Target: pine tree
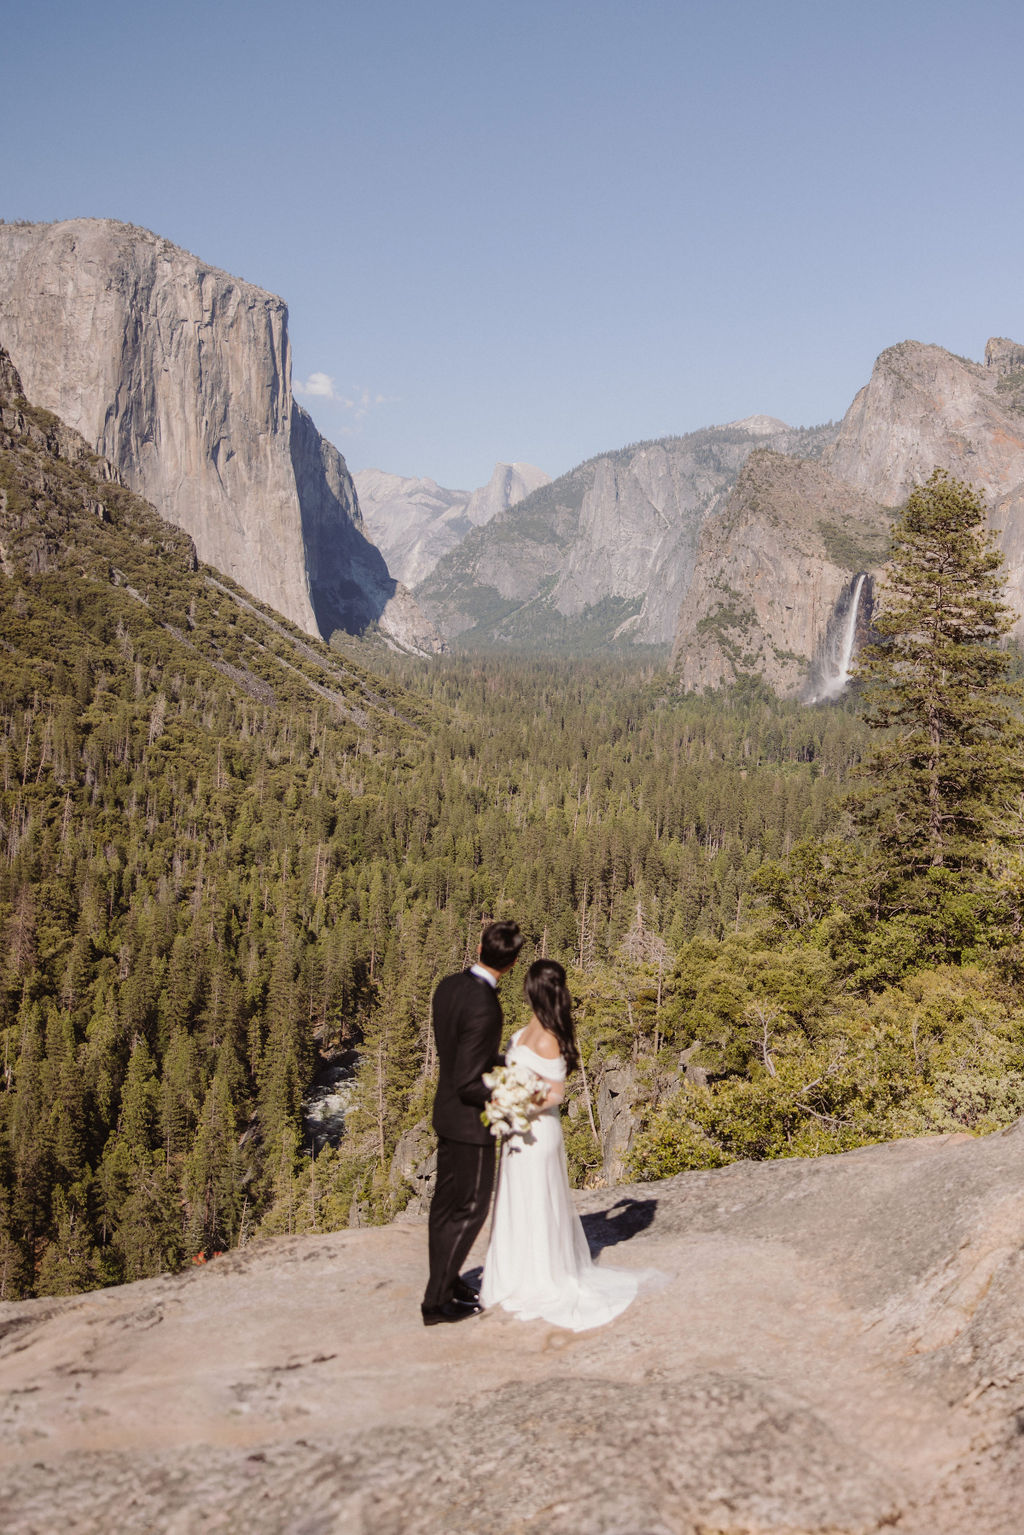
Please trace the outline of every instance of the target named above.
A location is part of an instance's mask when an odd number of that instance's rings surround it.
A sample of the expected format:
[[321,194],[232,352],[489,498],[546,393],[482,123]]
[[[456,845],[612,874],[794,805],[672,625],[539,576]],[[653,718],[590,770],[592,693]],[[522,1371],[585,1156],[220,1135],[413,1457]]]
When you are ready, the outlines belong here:
[[188,1210],[187,1240],[192,1252],[225,1250],[237,1242],[243,1197],[241,1159],[237,1144],[235,1111],[226,1077],[219,1071],[214,1077],[203,1104],[197,1137],[187,1160],[186,1191]]
[[1014,618],[1002,599],[1002,558],[985,527],[986,504],[972,488],[937,469],[911,496],[895,524],[889,565],[873,623],[879,639],[864,649],[856,672],[865,685],[868,724],[888,732],[862,768],[863,788],[854,800],[855,819],[869,832],[878,858],[878,914],[913,930],[924,957],[956,958],[979,943],[997,919],[991,875],[993,849],[1008,841],[1007,808],[1024,783],[1017,704],[1021,690],[1009,680],[1010,657],[997,643],[1009,632]]

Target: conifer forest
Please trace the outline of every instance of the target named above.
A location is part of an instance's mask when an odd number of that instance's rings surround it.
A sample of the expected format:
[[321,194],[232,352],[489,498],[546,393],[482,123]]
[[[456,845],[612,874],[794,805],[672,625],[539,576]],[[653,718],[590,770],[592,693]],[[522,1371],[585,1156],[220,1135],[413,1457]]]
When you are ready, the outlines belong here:
[[[680,695],[660,654],[581,659],[500,654],[409,659],[368,642],[314,642],[196,560],[191,543],[65,439],[53,417],[24,405],[0,435],[0,1051],[0,1299],[66,1293],[173,1270],[269,1234],[390,1219],[410,1197],[395,1148],[428,1117],[434,1072],[428,1002],[438,978],[474,958],[482,921],[513,916],[527,935],[526,960],[548,953],[568,966],[583,1057],[564,1111],[576,1182],[602,1178],[599,1083],[613,1068],[629,1076],[634,1124],[625,1173],[642,1180],[746,1158],[817,1155],[903,1135],[992,1129],[1024,1114],[1024,865],[1020,687],[982,507],[966,488],[939,475],[913,497],[895,525],[889,595],[849,696],[827,707],[780,701],[750,678],[715,696]],[[332,1065],[346,1074],[344,1129],[320,1136],[307,1108],[315,1084]],[[515,971],[502,985],[508,1031],[524,1020]]]

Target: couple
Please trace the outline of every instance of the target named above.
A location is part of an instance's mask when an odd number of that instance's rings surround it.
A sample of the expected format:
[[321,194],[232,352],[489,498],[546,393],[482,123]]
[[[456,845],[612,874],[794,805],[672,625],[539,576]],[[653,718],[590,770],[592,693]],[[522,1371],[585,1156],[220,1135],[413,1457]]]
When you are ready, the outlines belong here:
[[540,959],[528,968],[524,990],[533,1012],[528,1024],[513,1037],[504,1059],[534,1072],[542,1090],[528,1135],[512,1135],[503,1142],[491,1235],[480,1294],[460,1277],[460,1269],[487,1216],[494,1177],[494,1140],[480,1117],[490,1095],[482,1077],[501,1061],[502,1010],[497,995],[497,981],[514,967],[524,940],[515,922],[495,922],[484,928],[477,965],[441,981],[433,998],[433,1022],[440,1070],[432,1121],[438,1136],[437,1180],[429,1217],[430,1276],[421,1310],[425,1326],[460,1321],[496,1304],[524,1320],[540,1318],[576,1332],[602,1325],[624,1311],[636,1294],[639,1277],[628,1271],[596,1268],[570,1194],[559,1110],[567,1074],[579,1062],[564,969],[554,961]]

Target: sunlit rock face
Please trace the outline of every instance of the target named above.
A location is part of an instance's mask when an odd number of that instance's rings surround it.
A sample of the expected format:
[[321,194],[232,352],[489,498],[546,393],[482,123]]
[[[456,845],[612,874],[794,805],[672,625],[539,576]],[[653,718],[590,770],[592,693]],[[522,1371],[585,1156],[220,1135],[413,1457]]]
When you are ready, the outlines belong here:
[[763,446],[813,456],[834,440],[836,427],[792,428],[769,417],[756,417],[682,436],[639,443],[593,458],[494,516],[485,526],[471,531],[416,589],[417,597],[443,633],[469,645],[501,641],[536,648],[545,643],[580,652],[612,642],[671,644],[681,604],[690,588],[701,527],[721,508],[750,452]]
[[112,220],[81,219],[49,224],[0,224],[0,341],[10,352],[29,398],[53,411],[117,466],[128,484],[152,502],[163,517],[190,532],[200,557],[313,634],[380,621],[396,591],[383,560],[366,539],[345,462],[293,401],[286,305],[280,298],[215,268],[146,230]]
[[984,365],[960,358],[938,347],[907,341],[880,354],[869,382],[847,411],[834,445],[827,447],[817,463],[800,463],[767,453],[752,456],[731,498],[704,521],[688,594],[680,610],[673,665],[684,688],[721,687],[741,675],[760,675],[779,693],[820,701],[840,695],[858,646],[864,641],[885,558],[887,517],[938,466],[974,486],[987,497],[991,524],[1005,557],[1006,599],[1019,615],[1024,613],[1024,347],[1003,337],[987,344]]
[[[684,689],[725,686],[743,675],[758,675],[783,696],[811,697],[832,675],[825,658],[825,641],[842,605],[845,612],[856,576],[877,571],[885,551],[889,519],[884,508],[857,489],[835,479],[820,464],[767,451],[752,453],[723,511],[705,524],[698,549],[694,577],[680,614],[672,665]],[[836,663],[849,664],[849,655],[837,647]]]
[[1015,354],[1024,359],[1024,350],[1009,342],[989,342],[989,365],[970,362],[937,346],[908,341],[885,350],[876,361],[869,383],[858,393],[845,416],[836,442],[822,460],[835,476],[866,491],[877,500],[895,507],[938,466],[984,491],[995,502],[1024,483],[1024,415],[1019,412],[1013,390],[1005,387],[1015,371],[1024,379],[1024,360],[1012,366]]
[[[968,361],[936,346],[907,341],[880,354],[869,382],[857,395],[845,417],[836,444],[822,459],[834,475],[889,506],[897,506],[939,466],[984,493],[990,508],[990,521],[1006,560],[1007,598],[1018,614],[1024,613],[1024,347],[1006,338],[993,338],[987,343],[985,364]],[[1016,633],[1024,633],[1024,623],[1018,622]]]

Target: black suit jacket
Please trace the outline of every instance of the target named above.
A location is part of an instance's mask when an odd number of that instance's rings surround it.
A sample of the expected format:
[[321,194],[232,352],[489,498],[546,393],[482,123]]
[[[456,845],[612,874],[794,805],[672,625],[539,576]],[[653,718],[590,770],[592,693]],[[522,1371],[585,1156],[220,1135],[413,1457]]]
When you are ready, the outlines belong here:
[[503,1017],[496,990],[486,981],[468,971],[443,978],[435,992],[431,1006],[439,1066],[439,1078],[433,1107],[433,1126],[438,1135],[450,1140],[473,1144],[489,1144],[493,1139],[479,1116],[490,1095],[481,1077],[501,1061],[500,1048]]

